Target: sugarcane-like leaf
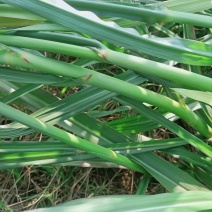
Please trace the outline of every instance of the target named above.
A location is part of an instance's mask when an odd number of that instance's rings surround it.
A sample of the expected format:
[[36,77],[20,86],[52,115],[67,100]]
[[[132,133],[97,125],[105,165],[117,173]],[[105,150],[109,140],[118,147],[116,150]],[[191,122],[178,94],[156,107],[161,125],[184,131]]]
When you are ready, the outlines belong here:
[[138,212],[147,211],[162,212],[166,211],[173,212],[178,212],[179,210],[186,211],[199,211],[208,210],[212,209],[212,192],[202,191],[191,191],[191,192],[164,194],[153,195],[149,196],[137,195],[127,195],[102,197],[88,198],[76,200],[59,205],[55,207],[43,209],[39,209],[31,210],[31,212],[55,212],[59,210],[62,211],[82,211],[89,212],[91,211],[108,212],[114,211],[119,212],[127,212],[140,211]]
[[50,74],[43,74],[33,72],[19,71],[18,71],[14,69],[0,67],[0,76],[2,80],[10,81],[15,82],[29,83],[38,84],[48,84],[61,83],[64,81],[63,78],[58,77]]
[[27,126],[43,133],[61,141],[71,146],[87,152],[91,153],[96,156],[121,165],[134,169],[140,172],[144,172],[144,169],[139,165],[129,159],[123,155],[117,154],[111,150],[105,148],[97,145],[85,140],[75,136],[63,130],[56,127],[50,125],[50,124],[42,122],[35,118],[9,106],[5,104],[0,102],[1,109],[0,110],[0,114],[5,115],[3,116],[9,117]]
[[182,147],[175,147],[177,148],[172,148],[162,151],[168,154],[172,155],[176,158],[182,159],[183,160],[194,165],[199,166],[206,169],[207,170],[211,173],[212,173],[212,169],[211,165],[212,163],[212,159],[208,157],[201,157],[200,155],[196,154],[193,153],[189,151]]
[[[3,35],[0,36],[0,42],[10,46],[17,46],[17,47],[34,49],[42,51],[47,51],[69,55],[77,57],[81,57],[99,61],[102,62],[107,62],[133,70],[152,80],[160,83],[165,85],[169,87],[175,87],[179,88],[183,86],[185,88],[200,89],[206,91],[212,91],[211,82],[212,84],[212,79],[201,75],[186,71],[182,69],[149,60],[131,55],[125,54],[120,50],[122,49],[116,47],[116,51],[110,50],[103,45],[99,42],[93,39],[87,39],[81,36],[77,35],[70,34],[52,33],[45,33],[47,32],[39,33],[22,32],[16,34],[27,36],[27,38],[19,36]],[[38,38],[43,38],[41,39],[34,39],[33,37]],[[68,44],[73,44],[75,45],[66,45]],[[37,65],[37,68],[41,67]],[[189,80],[192,78],[192,82]],[[168,82],[171,80],[173,82]],[[32,38],[29,38],[30,35]],[[56,41],[58,42],[51,42]]]
[[210,157],[212,157],[212,148],[200,139],[190,133],[181,127],[176,124],[172,122],[171,122],[165,118],[159,113],[138,102],[132,100],[125,97],[118,97],[114,98],[116,99],[120,102],[125,104],[130,105],[135,109],[147,117],[148,117],[158,123],[162,123],[161,124],[169,129],[181,138],[183,139],[201,151],[205,154]]
[[205,92],[194,90],[190,90],[178,88],[173,88],[173,90],[181,94],[181,95],[186,96],[190,98],[194,99],[198,101],[203,102],[211,106],[212,106],[212,93],[210,92]]
[[[42,102],[49,100],[48,104],[45,104],[46,107],[44,107],[40,110],[36,111],[33,115],[35,117],[39,117],[39,119],[53,124],[57,123],[64,120],[69,117],[80,113],[89,108],[97,105],[107,99],[112,97],[117,94],[108,91],[92,87],[87,87],[89,88],[84,89],[79,92],[64,99],[60,101],[55,101],[58,99],[51,95],[47,95],[44,91],[38,96],[35,97]],[[8,125],[0,127],[0,137],[15,137],[26,134],[32,132],[32,130],[27,128],[22,125],[18,123],[12,123]],[[136,84],[144,82],[146,79],[139,76],[130,71],[124,73],[116,77]],[[13,98],[13,93],[3,98],[4,102],[8,102],[9,98]],[[32,104],[35,105],[35,100],[33,100]]]
[[[71,119],[71,125],[72,131],[78,134],[83,137],[90,138],[94,135],[98,137],[101,137],[105,144],[110,143],[116,143],[118,138],[122,138],[123,145],[117,144],[112,145],[111,147],[116,149],[116,151],[127,155],[138,163],[142,165],[154,177],[167,189],[171,192],[176,192],[188,190],[204,189],[205,188],[201,185],[194,179],[186,173],[176,167],[170,163],[156,156],[150,152],[140,153],[143,151],[137,146],[140,144],[134,143],[130,144],[131,140],[122,134],[119,133],[114,130],[109,128],[103,124],[91,118],[82,115],[78,115],[77,117]],[[139,154],[135,154],[134,150],[130,148],[128,150],[127,147],[132,147],[133,147],[139,151],[139,148],[141,151]],[[149,160],[143,160],[143,158],[149,158]],[[181,181],[185,182],[179,185],[180,180]],[[79,128],[76,131],[76,126]],[[90,129],[96,129],[96,131],[92,130]],[[163,167],[170,167],[167,169]],[[80,131],[83,134],[79,134]],[[160,143],[160,141],[157,142]]]
[[[175,38],[160,38],[142,37],[132,28],[128,29],[122,28],[113,22],[105,22],[100,19],[93,13],[85,11],[79,11],[75,9],[61,0],[52,1],[52,0],[45,1],[37,0],[31,0],[30,2],[27,0],[3,0],[1,1],[13,6],[21,8],[41,16],[55,23],[58,23],[71,29],[94,37],[101,40],[105,40],[116,45],[120,45],[127,48],[145,52],[145,53],[170,60],[174,60],[188,64],[199,65],[211,65],[211,60],[212,56],[210,54],[212,46],[199,42],[186,40]],[[144,8],[145,17],[151,17],[158,21],[165,21],[170,20],[175,16],[172,16],[172,12],[164,8]],[[191,16],[190,20],[194,21],[197,26],[201,19],[202,26],[211,27],[210,17],[191,14],[188,14]],[[183,20],[189,15],[186,13],[184,14],[178,12],[177,19],[172,20],[178,22]],[[100,5],[105,10],[107,5]],[[136,8],[140,14],[141,8]],[[121,12],[125,8],[118,8]],[[195,16],[195,21],[193,20],[193,16]],[[112,5],[114,9],[117,9]],[[128,7],[125,9],[128,11]]]
[[187,12],[198,12],[212,8],[212,5],[210,0],[200,0],[202,1],[196,0],[180,0],[182,1],[174,0],[171,0],[163,2],[153,4],[153,5],[158,6],[162,6],[162,5],[167,7],[172,10]]

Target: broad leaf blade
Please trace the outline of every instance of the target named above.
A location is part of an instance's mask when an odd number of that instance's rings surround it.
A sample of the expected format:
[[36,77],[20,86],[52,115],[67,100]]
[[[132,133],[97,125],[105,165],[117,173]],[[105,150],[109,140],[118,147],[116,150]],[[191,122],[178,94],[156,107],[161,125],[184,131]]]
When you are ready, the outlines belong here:
[[125,97],[115,97],[116,100],[124,104],[132,106],[135,109],[141,113],[145,116],[151,119],[160,124],[168,129],[173,132],[181,138],[189,143],[198,149],[205,154],[210,157],[212,157],[212,148],[203,141],[194,135],[193,135],[184,129],[173,122],[170,121],[165,118],[159,113],[136,101],[132,101],[132,100]]
[[179,169],[172,164],[168,162],[151,152],[147,152],[147,153],[140,154],[128,156],[142,166],[155,178],[164,186],[169,189],[170,192],[176,192],[188,190],[207,190],[205,187],[187,173]]
[[186,96],[190,98],[194,99],[198,101],[203,102],[211,106],[212,106],[212,93],[210,92],[206,92],[194,90],[190,90],[178,88],[171,88],[175,91],[179,93],[184,96]]
[[[100,19],[93,13],[84,11],[82,12],[78,11],[61,0],[53,1],[49,0],[44,2],[40,0],[19,0],[15,1],[11,0],[1,0],[4,2],[12,5],[13,6],[21,8],[41,16],[55,23],[58,23],[75,31],[90,35],[100,40],[105,40],[116,45],[120,45],[138,51],[142,51],[148,54],[167,59],[195,65],[210,65],[212,56],[210,53],[212,48],[211,46],[200,42],[180,39],[168,39],[144,37],[140,36],[133,28],[128,29],[122,28],[113,22],[105,22]],[[159,16],[164,16],[169,17],[170,11],[163,9],[164,10],[159,9]],[[200,20],[205,19],[204,24],[211,17],[203,16],[198,16],[196,19],[196,23]],[[148,15],[157,12],[157,10],[145,8],[145,11],[149,11]],[[182,16],[187,16],[187,14],[178,14],[178,19],[183,19]]]
[[194,191],[190,192],[180,193],[165,194],[161,194],[148,196],[136,195],[129,195],[101,197],[89,198],[74,200],[51,208],[31,210],[31,212],[48,212],[67,211],[82,211],[89,212],[91,211],[108,212],[114,211],[119,212],[129,212],[140,211],[138,212],[147,211],[162,212],[166,211],[173,212],[178,212],[179,210],[186,211],[196,211],[207,210],[212,209],[212,192],[202,191]]
[[200,0],[202,1],[196,0],[180,0],[182,1],[176,0],[171,0],[163,2],[152,4],[153,5],[158,6],[162,6],[162,5],[167,7],[172,10],[187,12],[200,12],[204,10],[206,10],[212,8],[212,5],[211,0]]
[[[118,139],[122,138],[123,145],[121,149],[118,143],[111,146],[116,149],[118,146],[118,150],[123,150],[122,152],[126,154],[135,161],[140,164],[155,178],[168,190],[171,192],[177,192],[181,191],[194,190],[199,189],[197,190],[206,189],[200,183],[183,171],[179,169],[172,164],[166,161],[150,152],[144,153],[142,151],[138,154],[131,155],[131,148],[127,149],[128,146],[130,146],[132,141],[127,137],[121,134],[114,130],[109,128],[99,121],[95,121],[93,118],[85,117],[81,114],[76,117],[71,119],[72,123],[71,126],[72,130],[78,123],[79,129],[73,131],[78,133],[83,132],[80,136],[90,138],[94,135],[102,138],[100,139],[104,141],[105,145],[109,142],[110,143],[116,143],[116,138]],[[131,144],[135,144],[135,148],[139,149],[139,143],[133,143]],[[96,129],[95,131],[89,129]],[[124,145],[127,147],[124,149]],[[185,182],[181,183],[178,182]],[[160,143],[160,141],[157,142]]]

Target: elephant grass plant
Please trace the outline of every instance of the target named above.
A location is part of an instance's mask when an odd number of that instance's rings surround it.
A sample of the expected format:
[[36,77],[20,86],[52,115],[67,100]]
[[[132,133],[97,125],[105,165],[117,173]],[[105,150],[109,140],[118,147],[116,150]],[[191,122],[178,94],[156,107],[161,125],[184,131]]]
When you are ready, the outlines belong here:
[[[34,165],[44,166],[50,164],[61,166],[77,166],[85,163],[92,167],[123,167],[143,174],[144,178],[140,182],[135,196],[102,197],[101,202],[109,202],[105,208],[98,208],[99,211],[124,211],[142,210],[163,211],[168,207],[175,211],[182,209],[194,211],[211,209],[211,166],[212,150],[211,146],[212,128],[212,83],[210,67],[212,63],[210,27],[211,29],[211,2],[207,0],[200,1],[190,0],[177,1],[173,0],[164,2],[156,1],[118,1],[32,0],[1,0],[0,9],[0,95],[0,111],[2,123],[0,127],[0,170],[7,170]],[[44,209],[57,211],[59,207],[65,210],[86,210],[88,204],[94,211],[99,199],[69,201],[54,208]],[[170,193],[157,195],[153,197],[144,195],[149,185],[152,176]],[[161,128],[171,131],[175,138],[156,139],[154,133]],[[44,135],[43,139],[34,141],[22,138],[38,132]],[[70,87],[77,92],[61,98],[61,94]],[[54,95],[46,90],[46,86],[61,90],[59,94]],[[2,200],[0,204],[9,210],[8,203]],[[113,110],[106,106],[106,101],[112,102]],[[107,116],[113,117],[113,121],[107,122]],[[202,33],[198,34],[195,27],[199,27]],[[127,198],[133,198],[128,204]]]

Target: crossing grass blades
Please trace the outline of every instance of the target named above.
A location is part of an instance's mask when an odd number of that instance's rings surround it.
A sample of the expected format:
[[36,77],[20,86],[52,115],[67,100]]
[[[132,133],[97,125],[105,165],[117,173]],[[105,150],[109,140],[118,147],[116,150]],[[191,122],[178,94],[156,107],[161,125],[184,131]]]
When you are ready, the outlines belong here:
[[[0,165],[1,173],[17,173],[13,176],[21,176],[18,168],[43,167],[70,167],[85,166],[102,168],[115,167],[134,171],[142,176],[135,195],[107,195],[99,197],[83,198],[62,203],[53,198],[54,192],[49,196],[53,207],[43,208],[42,211],[67,211],[71,210],[86,211],[159,211],[199,211],[212,209],[212,150],[211,146],[212,130],[212,70],[212,39],[211,35],[212,21],[212,3],[208,0],[131,1],[86,0],[0,0],[0,112],[1,116],[0,135]],[[42,205],[37,204],[43,196],[37,196],[34,204],[26,205],[27,199],[23,200],[21,204],[11,204],[8,198],[2,197],[0,204],[4,211],[26,210],[37,211]],[[153,195],[147,195],[153,179],[165,190]],[[60,179],[66,180],[66,176]]]

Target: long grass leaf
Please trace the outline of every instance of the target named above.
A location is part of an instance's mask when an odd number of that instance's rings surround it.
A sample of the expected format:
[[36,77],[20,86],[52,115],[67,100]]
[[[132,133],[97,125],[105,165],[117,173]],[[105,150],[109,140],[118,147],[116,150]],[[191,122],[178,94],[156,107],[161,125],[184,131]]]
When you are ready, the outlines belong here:
[[[59,205],[55,207],[43,209],[39,209],[31,210],[31,212],[57,212],[58,210],[65,211],[83,211],[87,212],[92,211],[107,212],[114,211],[119,212],[123,212],[127,211],[130,212],[137,211],[141,212],[146,211],[162,212],[167,211],[178,212],[179,210],[188,211],[199,211],[204,210],[209,211],[212,207],[211,208],[212,200],[211,202],[212,196],[212,192],[206,191],[192,191],[190,192],[177,193],[167,194],[161,194],[148,196],[136,195],[129,195],[113,196],[103,197],[87,198],[76,200]],[[101,208],[100,204],[101,202]]]
[[164,186],[170,190],[168,191],[176,192],[188,190],[203,190],[207,189],[197,181],[188,174],[179,169],[172,164],[162,158],[151,152],[146,152],[146,153],[134,155],[130,155],[129,157],[141,165],[155,178]]
[[177,135],[181,138],[189,143],[198,149],[205,154],[210,157],[212,157],[212,148],[200,139],[190,133],[181,127],[174,123],[169,121],[160,114],[144,105],[138,102],[130,100],[125,97],[118,97],[117,100],[125,104],[131,105],[135,109],[140,112],[147,117],[148,117],[156,122],[161,123],[162,126],[166,127]]
[[[126,154],[131,158],[139,163],[149,171],[150,171],[151,175],[157,179],[165,188],[171,192],[175,191],[176,192],[188,190],[196,190],[200,185],[200,189],[205,187],[201,185],[194,179],[186,173],[179,169],[169,162],[163,160],[159,157],[154,156],[154,154],[150,152],[145,153],[141,153],[143,149],[138,147],[140,144],[136,142],[131,143],[132,141],[125,136],[105,126],[101,123],[87,116],[80,115],[80,116],[71,119],[73,124],[71,126],[77,125],[81,127],[77,130],[79,131],[73,130],[75,133],[82,132],[84,133],[78,135],[88,137],[92,140],[92,136],[94,135],[98,137],[109,138],[109,143],[115,143],[111,146],[106,147],[114,149],[119,153]],[[140,162],[140,157],[148,153],[151,156],[148,161]],[[117,140],[115,139],[120,137],[122,137],[123,144],[116,144]],[[103,139],[106,146],[108,142],[108,139]],[[179,181],[184,181],[184,185],[179,185]],[[168,163],[168,169],[164,169],[166,163]],[[146,142],[142,142],[141,145],[145,145]],[[151,151],[151,147],[150,147],[149,150],[147,146],[147,150]],[[136,154],[137,151],[141,151],[140,153]],[[96,131],[91,130],[89,129],[96,129]],[[168,147],[168,143],[164,146]],[[193,182],[194,187],[193,187],[191,182]],[[158,141],[159,146],[160,141]],[[181,142],[177,144],[182,144]],[[160,144],[163,146],[164,147],[162,143]],[[154,149],[154,143],[153,146]],[[182,174],[179,173],[182,172]]]
[[[47,51],[69,55],[77,57],[81,57],[99,61],[102,62],[108,62],[120,66],[128,68],[137,72],[150,79],[150,80],[154,80],[154,76],[159,83],[164,79],[171,80],[175,84],[168,83],[169,87],[180,87],[181,84],[185,88],[190,87],[194,89],[199,89],[207,91],[212,91],[211,85],[212,81],[209,77],[206,77],[201,75],[186,71],[185,70],[149,60],[135,56],[113,51],[108,49],[99,42],[93,39],[87,39],[80,36],[72,35],[68,34],[54,33],[24,33],[25,36],[31,36],[30,38],[28,37],[5,35],[0,35],[0,41],[6,45],[14,46],[31,49],[34,49],[42,51]],[[43,39],[36,39],[32,37],[41,38]],[[192,82],[189,81],[193,78]],[[67,43],[71,44],[73,45],[68,45]],[[84,46],[90,46],[88,48]],[[158,79],[157,77],[161,78],[163,79]]]
[[123,156],[105,148],[94,144],[75,136],[60,129],[43,122],[40,121],[26,114],[0,102],[0,114],[4,115],[34,129],[61,141],[72,146],[91,153],[97,156],[112,162],[118,163],[119,164],[136,170],[140,172],[144,172],[143,168],[130,160],[124,156]]
[[[32,116],[38,118],[43,121],[48,122],[52,124],[55,124],[77,114],[82,112],[87,109],[96,105],[116,95],[116,94],[108,91],[99,89],[94,87],[91,87],[84,89],[79,92],[64,99],[58,102],[56,97],[52,98],[52,96],[47,94],[43,92],[38,96],[35,97],[43,103],[47,103],[44,105],[42,105],[42,109],[35,112]],[[10,125],[0,127],[0,137],[15,137],[26,134],[32,132],[32,130],[27,128],[22,125],[15,123],[8,124]],[[136,84],[144,82],[146,79],[139,76],[130,71],[124,73],[116,77]],[[13,93],[3,98],[4,101],[9,101],[10,98],[13,98]],[[33,105],[35,105],[35,100],[33,100]],[[39,105],[36,109],[40,108]]]
[[186,96],[190,98],[195,99],[195,100],[203,102],[211,106],[212,106],[212,93],[199,91],[195,90],[190,90],[178,88],[174,88],[172,89],[184,96]]
[[[4,53],[0,58],[0,63],[8,63],[12,65],[16,64],[26,68],[32,68],[37,67],[41,71],[61,76],[71,77],[81,79],[85,83],[114,92],[118,94],[126,96],[137,100],[144,101],[153,105],[157,106],[166,110],[174,113],[182,118],[191,125],[202,134],[207,137],[210,137],[212,133],[212,129],[185,105],[166,97],[162,95],[149,90],[115,78],[109,76],[92,70],[60,62],[47,58],[41,57],[19,49],[15,49],[17,55],[11,55],[10,48],[3,46],[2,50]],[[12,58],[13,56],[13,60],[6,60],[7,57]],[[124,89],[126,87],[129,89]],[[24,61],[27,60],[28,62]]]
[[[99,19],[94,13],[88,12],[83,11],[83,12],[78,11],[61,0],[54,1],[50,1],[32,0],[30,2],[26,0],[18,0],[14,2],[13,0],[1,0],[4,2],[13,6],[21,8],[41,16],[48,19],[55,23],[58,23],[69,28],[82,33],[92,36],[97,39],[105,40],[116,45],[120,45],[132,49],[136,50],[141,51],[145,49],[145,53],[163,58],[170,60],[176,60],[180,62],[196,65],[211,65],[211,57],[210,53],[211,46],[200,42],[189,41],[185,41],[180,39],[159,39],[141,37],[135,30],[131,29],[126,30],[126,29],[120,27],[114,23],[107,23]],[[206,16],[198,16],[195,21],[197,25],[200,20],[205,19],[202,23],[206,23],[211,18]],[[164,16],[164,14],[170,14],[168,10],[164,10],[159,9],[159,16]],[[186,14],[178,14],[178,20],[184,20]],[[155,13],[158,10],[154,10],[145,8],[145,11],[151,12]],[[209,28],[211,25],[211,21],[208,26]],[[160,51],[157,51],[159,47]],[[173,50],[174,45],[175,49]]]

